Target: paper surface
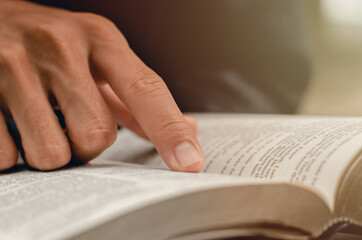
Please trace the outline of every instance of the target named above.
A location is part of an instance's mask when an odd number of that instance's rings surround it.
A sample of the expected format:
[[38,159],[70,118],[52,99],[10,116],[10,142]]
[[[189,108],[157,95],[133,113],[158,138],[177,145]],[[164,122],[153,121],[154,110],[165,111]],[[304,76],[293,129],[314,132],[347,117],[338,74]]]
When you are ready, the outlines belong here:
[[38,239],[62,239],[91,228],[139,207],[167,198],[198,190],[222,186],[246,184],[282,182],[301,184],[309,188],[313,188],[322,195],[333,209],[334,197],[339,179],[353,158],[361,148],[362,140],[362,119],[292,117],[243,115],[225,115],[209,116],[199,116],[199,137],[206,156],[204,172],[199,174],[179,173],[170,171],[153,148],[152,144],[137,137],[127,130],[121,130],[115,144],[97,159],[88,165],[51,172],[40,172],[21,169],[0,175],[0,239]]
[[120,215],[164,198],[168,198],[189,192],[220,186],[237,184],[238,180],[233,177],[226,177],[218,175],[181,173],[173,172],[167,170],[121,163],[96,160],[89,164],[84,166],[51,172],[40,172],[21,169],[12,173],[0,175],[0,239],[25,240],[64,239],[103,223]]
[[[206,160],[203,172],[237,176],[243,179],[251,179],[263,182],[286,182],[300,184],[311,187],[320,192],[331,209],[333,209],[335,196],[339,181],[349,164],[362,149],[362,118],[340,118],[270,115],[232,115],[218,114],[210,115],[199,115],[199,139],[205,154]],[[152,149],[152,145],[139,139],[125,140],[132,138],[130,133],[126,131],[118,138],[117,149],[111,149],[105,153],[104,158],[166,167],[159,156]],[[133,152],[137,149],[144,149],[141,151]],[[123,147],[132,151],[122,150]],[[119,156],[119,152],[124,153]]]

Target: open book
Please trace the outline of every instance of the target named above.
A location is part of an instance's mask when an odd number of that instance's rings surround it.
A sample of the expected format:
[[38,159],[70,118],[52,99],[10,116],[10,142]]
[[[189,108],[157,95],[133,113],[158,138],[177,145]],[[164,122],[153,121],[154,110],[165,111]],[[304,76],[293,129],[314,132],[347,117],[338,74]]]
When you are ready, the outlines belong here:
[[151,144],[135,136],[127,130],[121,130],[115,144],[97,159],[86,165],[49,172],[30,171],[20,166],[12,171],[0,174],[0,239],[128,239],[212,239],[241,236],[264,236],[282,239],[327,239],[339,230],[362,235],[362,158],[360,154],[362,147],[362,118],[320,117],[267,115],[219,114],[200,114],[198,135],[206,157],[205,167],[200,174],[171,172],[162,161]]

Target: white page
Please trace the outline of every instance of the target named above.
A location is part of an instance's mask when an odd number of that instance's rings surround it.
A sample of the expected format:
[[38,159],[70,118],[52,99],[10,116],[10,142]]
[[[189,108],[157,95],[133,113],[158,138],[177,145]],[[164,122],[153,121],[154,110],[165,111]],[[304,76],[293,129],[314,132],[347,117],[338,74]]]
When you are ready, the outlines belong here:
[[25,240],[62,239],[67,238],[142,206],[150,204],[159,200],[172,197],[189,192],[220,186],[242,184],[235,177],[210,174],[202,174],[180,173],[162,169],[156,169],[151,167],[99,160],[95,160],[91,164],[79,167],[50,172],[40,172],[21,169],[12,173],[0,174],[0,239]]
[[[199,114],[199,138],[206,157],[204,172],[237,176],[243,179],[251,179],[263,182],[284,182],[300,184],[314,188],[321,194],[332,210],[339,180],[350,163],[362,149],[362,118],[322,117],[268,115],[214,114]],[[160,158],[153,149],[152,144],[134,137],[130,132],[124,131],[119,137],[115,146],[103,154],[103,158],[121,161],[141,163],[167,168]]]
[[[193,191],[217,186],[247,184],[258,182],[299,182],[317,189],[326,197],[331,208],[333,204],[333,193],[339,177],[362,143],[361,129],[361,119],[347,119],[337,118],[323,121],[319,118],[296,118],[290,121],[285,121],[280,116],[256,116],[226,116],[200,117],[200,140],[206,154],[205,173],[199,174],[178,173],[169,171],[155,152],[151,144],[136,137],[128,131],[121,131],[115,145],[96,160],[85,166],[46,173],[27,170],[0,175],[0,239],[63,239],[144,205],[166,198]],[[267,177],[261,179],[252,174],[255,166],[268,150],[267,146],[254,153],[245,145],[266,146],[261,142],[268,142],[269,147],[287,136],[297,124],[304,137],[310,130],[309,136],[315,129],[323,128],[326,135],[331,127],[335,128],[341,121],[350,124],[345,135],[339,137],[315,160],[308,173],[301,172],[307,177],[298,179],[293,174],[299,163],[307,161],[301,155],[317,143],[320,139],[314,138],[290,159],[283,161],[272,176],[272,168]],[[156,169],[144,166],[126,164],[121,162],[144,162],[150,165],[159,166],[166,169]],[[292,149],[298,149],[302,142],[300,138]],[[327,161],[321,160],[326,153],[330,154]],[[340,145],[338,150],[332,151],[334,145]],[[108,159],[119,162],[107,162],[99,159]],[[314,178],[318,168],[318,176]],[[274,156],[269,152],[268,157]]]

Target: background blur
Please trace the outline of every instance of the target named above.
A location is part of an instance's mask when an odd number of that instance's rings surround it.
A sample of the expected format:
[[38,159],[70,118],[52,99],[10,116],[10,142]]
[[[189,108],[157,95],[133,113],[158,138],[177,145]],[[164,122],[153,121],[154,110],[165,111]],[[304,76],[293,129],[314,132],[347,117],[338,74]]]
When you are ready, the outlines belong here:
[[191,1],[179,0],[170,1],[158,0],[149,1],[105,0],[101,2],[96,0],[33,0],[44,4],[67,8],[72,10],[96,12],[114,21],[126,36],[131,46],[143,61],[163,77],[180,107],[185,111],[217,111],[240,112],[286,113],[317,114],[325,115],[361,115],[362,81],[362,0],[356,0],[223,0]]
[[304,114],[352,115],[362,115],[362,5],[362,1],[358,0],[307,0],[304,3],[308,36],[308,41],[311,58],[311,78],[298,112]]

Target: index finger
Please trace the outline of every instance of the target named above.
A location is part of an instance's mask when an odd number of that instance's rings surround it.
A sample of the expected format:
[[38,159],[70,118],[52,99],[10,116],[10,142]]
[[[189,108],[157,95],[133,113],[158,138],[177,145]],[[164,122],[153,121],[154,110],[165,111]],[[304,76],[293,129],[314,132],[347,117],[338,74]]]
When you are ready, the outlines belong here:
[[177,171],[199,172],[204,164],[204,157],[201,148],[194,132],[188,124],[175,102],[166,85],[161,78],[138,58],[128,46],[124,46],[124,48],[118,51],[114,51],[106,48],[97,48],[93,49],[92,60],[99,73],[107,80],[114,91],[120,99],[125,103],[139,123],[163,159],[170,168]]

